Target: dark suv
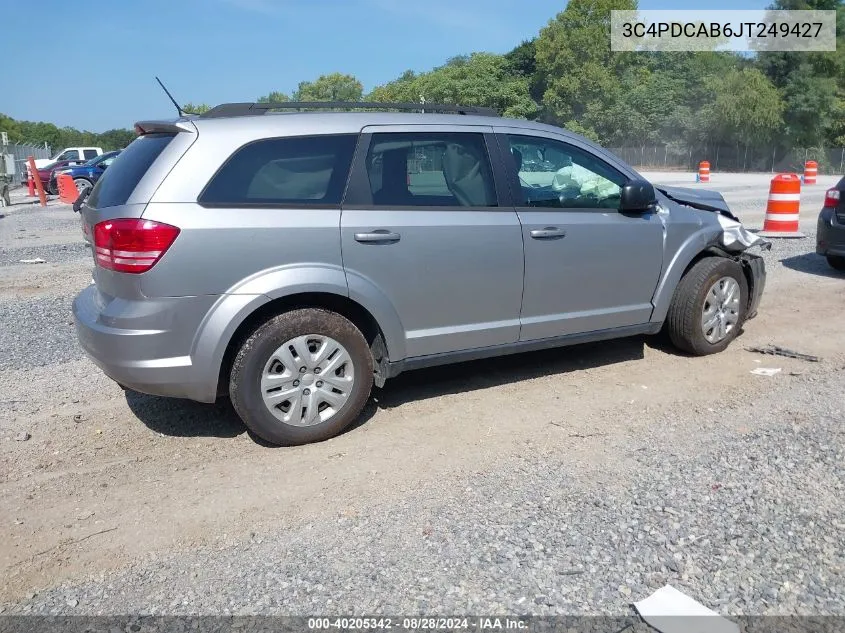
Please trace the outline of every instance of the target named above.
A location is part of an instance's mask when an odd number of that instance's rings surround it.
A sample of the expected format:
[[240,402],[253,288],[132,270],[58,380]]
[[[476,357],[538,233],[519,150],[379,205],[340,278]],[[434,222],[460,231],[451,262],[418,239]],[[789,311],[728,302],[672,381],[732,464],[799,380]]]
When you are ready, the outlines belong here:
[[845,271],[845,176],[835,186],[826,192],[823,208],[818,219],[816,252],[825,256],[830,266],[839,271]]

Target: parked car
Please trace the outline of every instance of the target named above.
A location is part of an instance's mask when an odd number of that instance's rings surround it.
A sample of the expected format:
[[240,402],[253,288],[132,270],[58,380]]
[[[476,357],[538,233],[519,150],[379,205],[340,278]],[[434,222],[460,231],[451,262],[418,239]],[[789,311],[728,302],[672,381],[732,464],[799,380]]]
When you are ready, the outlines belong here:
[[52,158],[46,159],[38,159],[34,161],[37,170],[43,168],[52,163],[64,161],[72,161],[82,163],[92,159],[103,153],[102,148],[96,147],[70,147],[57,152]]
[[[405,370],[570,344],[667,331],[677,348],[696,356],[723,351],[755,314],[766,281],[763,259],[748,249],[769,244],[743,228],[719,193],[653,185],[620,159],[579,135],[537,122],[499,118],[485,109],[425,105],[425,112],[319,112],[259,115],[274,104],[223,104],[200,116],[137,123],[139,135],[75,207],[81,211],[85,238],[93,243],[94,282],[74,299],[73,312],[80,346],[107,375],[128,389],[210,403],[226,393],[247,427],[270,443],[290,445],[328,439],[357,419],[373,388]],[[559,169],[523,188],[515,146],[534,148]],[[419,153],[425,153],[426,170],[410,171]],[[382,109],[413,109],[409,106],[378,104]]]
[[50,163],[44,167],[37,169],[37,176],[41,181],[46,192],[55,195],[58,191],[51,188],[51,181],[54,171],[58,169],[61,169],[79,164],[75,161],[63,160],[54,163]]
[[816,237],[817,241],[816,252],[826,257],[828,264],[837,271],[845,271],[845,176],[835,186],[826,192],[824,203],[818,219]]
[[87,187],[92,187],[99,179],[106,169],[114,160],[119,155],[121,150],[104,153],[81,165],[59,169],[55,169],[52,173],[50,183],[50,187],[58,191],[57,180],[58,175],[65,174],[71,176],[77,188],[80,192]]

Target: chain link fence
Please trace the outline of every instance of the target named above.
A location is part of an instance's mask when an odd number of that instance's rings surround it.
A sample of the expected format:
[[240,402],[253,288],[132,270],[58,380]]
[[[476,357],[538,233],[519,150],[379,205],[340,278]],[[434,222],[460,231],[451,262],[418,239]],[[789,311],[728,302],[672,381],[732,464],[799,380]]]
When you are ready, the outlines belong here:
[[[13,173],[7,173],[6,177],[13,186],[24,184],[26,183],[27,166],[27,157],[32,156],[36,159],[49,159],[52,155],[52,149],[48,146],[42,145],[38,146],[34,145],[11,143],[4,145],[0,142],[0,155],[11,156],[11,164],[14,166]],[[5,167],[7,172],[10,171],[8,168],[9,161],[6,161]]]
[[785,172],[802,173],[805,160],[815,160],[818,164],[818,173],[829,175],[845,175],[845,148],[803,148],[787,149],[769,146],[732,146],[720,145],[689,147],[666,145],[660,146],[626,147],[610,148],[612,152],[630,164],[642,170],[672,170],[695,171],[700,161],[710,161],[711,171],[734,172],[764,172],[781,173]]

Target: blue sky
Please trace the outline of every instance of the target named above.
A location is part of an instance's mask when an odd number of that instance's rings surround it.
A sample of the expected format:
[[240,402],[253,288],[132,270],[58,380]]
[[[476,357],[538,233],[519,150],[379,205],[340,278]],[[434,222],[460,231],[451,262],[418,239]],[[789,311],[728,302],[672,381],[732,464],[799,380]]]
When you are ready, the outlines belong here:
[[[427,70],[455,55],[475,51],[506,52],[522,40],[534,36],[566,3],[543,0],[96,0],[82,3],[63,0],[43,0],[3,12],[4,49],[19,52],[15,60],[34,59],[38,70],[37,78],[14,81],[13,89],[0,89],[0,111],[17,119],[38,120],[100,132],[114,127],[130,127],[138,119],[173,116],[173,109],[153,78],[158,74],[181,103],[248,101],[274,90],[291,92],[299,81],[336,71],[357,75],[367,90],[398,76],[406,69]],[[710,9],[760,9],[770,3],[766,0],[708,0],[699,6]],[[693,8],[682,1],[640,0],[640,9]]]

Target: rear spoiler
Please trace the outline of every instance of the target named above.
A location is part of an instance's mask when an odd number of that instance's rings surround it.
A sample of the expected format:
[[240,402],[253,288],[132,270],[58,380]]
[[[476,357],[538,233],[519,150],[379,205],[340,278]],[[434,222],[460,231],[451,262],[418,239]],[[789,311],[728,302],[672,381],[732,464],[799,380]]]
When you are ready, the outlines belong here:
[[176,134],[182,132],[197,133],[196,126],[189,120],[180,119],[175,121],[165,121],[157,120],[136,122],[134,128],[138,136],[155,133]]

